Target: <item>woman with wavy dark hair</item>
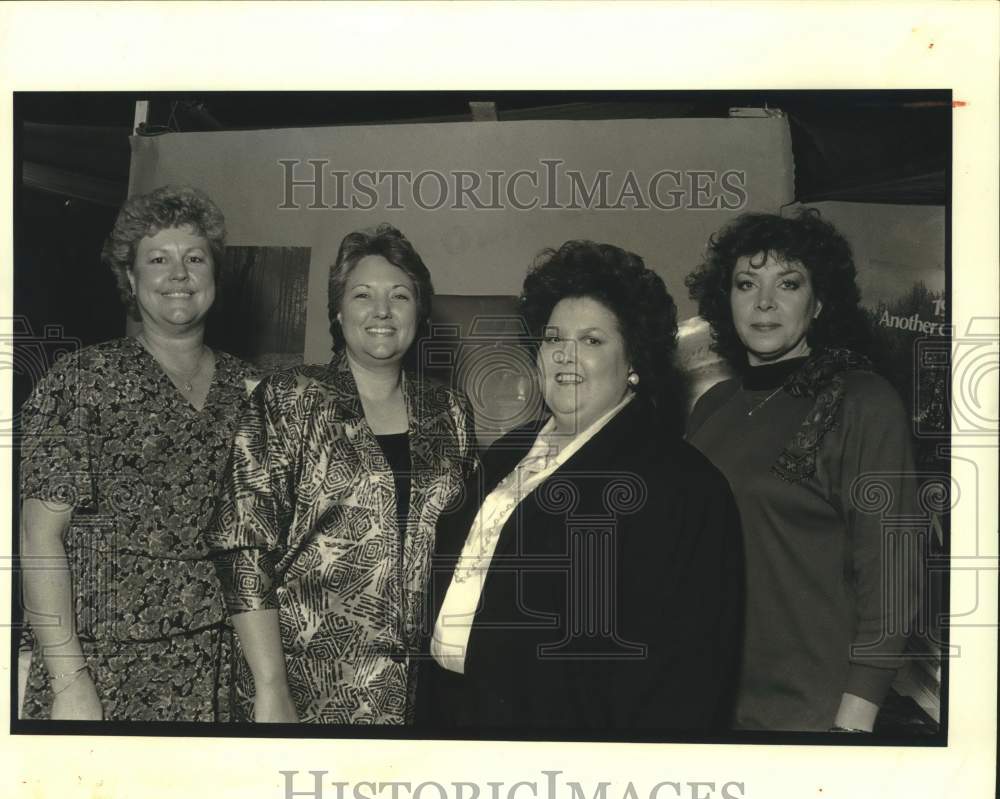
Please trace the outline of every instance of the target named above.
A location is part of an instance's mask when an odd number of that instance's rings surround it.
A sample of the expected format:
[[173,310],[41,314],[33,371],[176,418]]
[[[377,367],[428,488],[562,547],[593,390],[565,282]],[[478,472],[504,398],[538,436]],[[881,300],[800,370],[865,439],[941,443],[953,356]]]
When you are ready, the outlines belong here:
[[467,485],[462,506],[442,519],[435,565],[429,668],[421,680],[420,718],[430,727],[563,729],[619,732],[646,729],[705,731],[726,718],[739,640],[742,566],[738,521],[732,495],[718,471],[681,439],[663,405],[671,406],[677,310],[661,279],[638,256],[608,244],[574,241],[543,253],[525,280],[520,305],[531,330],[538,336],[537,363],[547,417],[503,436],[484,456],[482,475]]
[[238,429],[216,516],[209,533],[229,607],[247,662],[236,683],[243,713],[256,721],[349,724],[402,724],[411,719],[426,589],[437,518],[477,462],[472,414],[464,397],[402,367],[430,313],[433,291],[429,270],[410,242],[394,227],[383,225],[345,236],[329,278],[329,312],[335,355],[328,366],[305,366],[271,375],[259,386]]
[[[727,476],[740,508],[747,563],[747,611],[743,660],[735,724],[743,729],[871,731],[880,705],[895,674],[915,607],[918,560],[899,535],[886,533],[884,519],[913,512],[915,501],[910,433],[906,414],[898,395],[855,348],[866,339],[867,322],[861,312],[851,249],[844,237],[814,211],[804,210],[792,219],[768,214],[743,214],[711,238],[703,264],[686,279],[689,291],[712,330],[713,346],[736,371],[738,376],[714,386],[699,399],[689,421],[689,439]],[[886,491],[885,507],[877,508],[863,498],[868,487]]]
[[103,258],[114,274],[126,309],[142,325],[138,334],[85,348],[54,364],[24,406],[21,475],[23,579],[26,607],[35,642],[23,712],[26,717],[64,719],[228,721],[232,633],[203,534],[214,507],[215,483],[224,463],[253,372],[248,364],[204,344],[205,321],[216,297],[216,281],[224,249],[225,223],[221,210],[203,193],[191,187],[163,187],[127,200],[104,247]]

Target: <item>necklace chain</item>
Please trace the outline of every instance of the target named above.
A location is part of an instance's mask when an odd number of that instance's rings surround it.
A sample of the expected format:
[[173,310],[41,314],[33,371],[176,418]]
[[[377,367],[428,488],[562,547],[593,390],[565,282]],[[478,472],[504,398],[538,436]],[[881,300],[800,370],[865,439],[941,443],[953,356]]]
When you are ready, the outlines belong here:
[[179,389],[186,393],[192,392],[194,381],[202,370],[206,348],[202,345],[195,367],[188,376],[183,373],[166,366],[154,353],[148,340],[141,331],[137,336],[143,346],[164,370],[176,385],[180,381]]
[[747,417],[751,416],[782,390],[784,386],[780,386],[763,399],[751,407],[747,412]]

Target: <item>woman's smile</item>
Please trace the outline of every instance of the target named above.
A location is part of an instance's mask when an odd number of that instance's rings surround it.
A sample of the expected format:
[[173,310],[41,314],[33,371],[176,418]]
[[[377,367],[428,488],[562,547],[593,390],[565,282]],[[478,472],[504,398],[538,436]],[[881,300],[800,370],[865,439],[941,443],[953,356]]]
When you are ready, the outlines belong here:
[[629,366],[617,316],[599,300],[585,296],[563,298],[553,308],[546,326],[546,336],[540,347],[538,364],[540,369],[545,400],[561,431],[581,431],[621,402],[626,395]]
[[338,316],[348,353],[357,362],[371,365],[399,362],[414,340],[417,324],[417,294],[413,282],[406,273],[380,255],[370,255],[361,259],[351,271]]
[[209,241],[190,225],[163,229],[151,236],[144,237],[137,243],[135,260],[128,276],[144,325],[169,331],[201,325],[215,298],[214,268]]

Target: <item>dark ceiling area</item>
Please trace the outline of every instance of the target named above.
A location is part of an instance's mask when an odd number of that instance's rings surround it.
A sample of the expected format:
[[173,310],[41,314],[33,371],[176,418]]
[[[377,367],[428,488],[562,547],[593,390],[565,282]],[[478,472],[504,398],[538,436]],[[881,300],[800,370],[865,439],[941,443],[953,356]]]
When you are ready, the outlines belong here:
[[734,107],[780,110],[789,117],[796,170],[796,199],[803,202],[836,199],[849,201],[946,204],[951,140],[951,93],[947,91],[862,91],[511,92],[489,90],[472,92],[360,92],[44,93],[15,94],[15,118],[20,124],[16,146],[24,185],[108,205],[118,205],[125,197],[130,157],[128,138],[132,133],[137,100],[149,101],[148,115],[139,135],[317,126],[466,122],[476,120],[587,120],[639,118],[726,117]]
[[[430,122],[565,120],[726,117],[742,107],[757,116],[779,110],[788,116],[795,167],[795,198],[805,202],[833,199],[860,202],[947,204],[951,148],[951,93],[946,91],[840,92],[473,92],[183,93],[15,93],[15,173],[15,306],[29,339],[48,336],[51,329],[86,345],[124,334],[124,322],[111,274],[100,261],[101,246],[127,193],[136,101],[149,102],[147,121],[139,135],[268,128]],[[28,383],[15,380],[18,402],[27,394]]]
[[633,117],[696,117],[727,116],[731,107],[769,107],[810,116],[820,112],[857,113],[950,107],[950,92],[942,91],[592,91],[482,91],[441,92],[256,92],[248,91],[180,93],[144,92],[71,92],[17,93],[18,109],[23,120],[46,123],[128,127],[132,122],[136,100],[149,100],[152,107],[150,122],[184,132],[376,123],[471,121],[470,102],[493,102],[499,119],[591,119]]

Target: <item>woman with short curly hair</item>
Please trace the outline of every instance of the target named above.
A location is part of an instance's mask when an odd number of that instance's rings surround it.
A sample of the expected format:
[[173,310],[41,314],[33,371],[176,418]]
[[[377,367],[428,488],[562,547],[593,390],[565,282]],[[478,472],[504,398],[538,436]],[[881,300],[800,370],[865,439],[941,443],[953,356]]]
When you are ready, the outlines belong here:
[[214,301],[226,229],[222,212],[205,194],[191,187],[162,187],[126,201],[103,250],[104,259],[115,274],[126,310],[143,324],[138,334],[83,349],[57,362],[41,380],[23,409],[21,480],[23,577],[27,616],[34,634],[33,657],[23,709],[25,717],[63,719],[218,721],[229,719],[231,631],[202,533],[214,507],[215,482],[225,460],[253,368],[230,355],[204,345],[205,320]]
[[186,227],[205,240],[214,264],[221,264],[223,260],[226,234],[225,219],[220,209],[200,190],[187,186],[162,187],[147,194],[134,196],[122,208],[102,250],[102,259],[115,277],[122,301],[132,318],[138,321],[142,319],[133,289],[131,275],[134,269],[138,244],[152,231]]
[[[712,328],[713,346],[734,368],[738,375],[713,387],[698,401],[689,422],[689,439],[727,476],[736,496],[743,525],[747,566],[747,611],[742,671],[734,724],[743,729],[870,731],[894,675],[914,611],[918,564],[915,550],[885,531],[884,519],[914,512],[913,463],[907,417],[897,394],[856,349],[866,339],[867,323],[860,310],[854,263],[848,241],[815,211],[805,210],[791,218],[759,213],[740,216],[711,238],[703,263],[686,278],[690,293]],[[878,514],[857,499],[873,480],[886,487],[889,502]]]
[[547,418],[513,431],[496,442],[483,458],[483,477],[467,486],[461,508],[443,518],[435,564],[433,627],[427,673],[421,677],[421,717],[435,727],[584,730],[623,733],[637,729],[707,731],[726,718],[740,637],[742,567],[738,521],[732,496],[718,471],[680,438],[663,406],[670,405],[677,310],[661,279],[638,256],[608,244],[572,241],[542,254],[524,282],[520,307],[537,341],[537,363]]

